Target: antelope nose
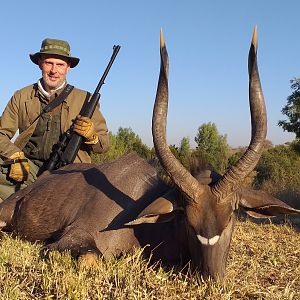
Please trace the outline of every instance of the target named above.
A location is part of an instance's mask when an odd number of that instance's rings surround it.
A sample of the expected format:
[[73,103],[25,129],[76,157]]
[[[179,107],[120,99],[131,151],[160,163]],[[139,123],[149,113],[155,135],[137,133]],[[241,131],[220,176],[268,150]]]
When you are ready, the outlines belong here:
[[208,239],[209,238],[204,237],[199,234],[198,233],[197,237],[201,244],[207,246],[212,246],[216,244],[219,240],[220,236],[218,235],[217,235],[213,237]]

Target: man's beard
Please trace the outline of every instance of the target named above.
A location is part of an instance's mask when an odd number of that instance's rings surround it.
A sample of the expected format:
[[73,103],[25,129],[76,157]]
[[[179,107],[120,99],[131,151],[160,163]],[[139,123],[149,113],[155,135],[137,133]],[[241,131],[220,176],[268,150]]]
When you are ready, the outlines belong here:
[[54,90],[58,88],[64,83],[65,79],[60,78],[55,81],[51,81],[46,75],[43,79],[44,83],[50,90]]

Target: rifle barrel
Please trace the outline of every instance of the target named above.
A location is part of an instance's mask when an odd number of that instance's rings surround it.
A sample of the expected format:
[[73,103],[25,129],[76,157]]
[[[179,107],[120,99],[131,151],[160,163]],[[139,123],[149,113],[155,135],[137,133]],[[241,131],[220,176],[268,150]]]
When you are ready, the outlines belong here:
[[109,62],[98,84],[95,90],[94,94],[99,93],[100,90],[102,85],[103,85],[107,75],[118,53],[120,49],[120,45],[114,45],[113,48],[113,53]]

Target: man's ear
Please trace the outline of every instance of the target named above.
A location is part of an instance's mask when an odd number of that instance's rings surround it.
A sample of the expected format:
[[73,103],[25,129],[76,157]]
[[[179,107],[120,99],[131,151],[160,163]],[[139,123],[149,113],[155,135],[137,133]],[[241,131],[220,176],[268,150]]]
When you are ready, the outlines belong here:
[[263,191],[247,189],[241,189],[239,193],[240,198],[239,205],[241,207],[245,210],[248,215],[255,218],[267,218],[287,214],[300,214],[300,210],[291,207],[287,204],[282,201]]

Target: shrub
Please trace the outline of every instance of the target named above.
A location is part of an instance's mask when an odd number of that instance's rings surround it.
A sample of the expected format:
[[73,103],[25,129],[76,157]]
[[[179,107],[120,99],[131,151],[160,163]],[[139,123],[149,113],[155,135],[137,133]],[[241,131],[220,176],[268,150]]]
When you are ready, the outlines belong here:
[[272,194],[284,199],[283,200],[293,206],[297,207],[299,206],[300,184],[300,155],[295,150],[293,146],[288,146],[280,145],[268,150],[269,151],[264,152],[256,168],[257,173],[254,182],[255,188],[266,190]]

